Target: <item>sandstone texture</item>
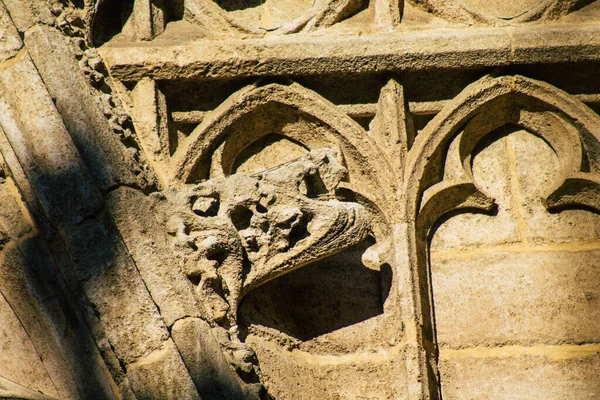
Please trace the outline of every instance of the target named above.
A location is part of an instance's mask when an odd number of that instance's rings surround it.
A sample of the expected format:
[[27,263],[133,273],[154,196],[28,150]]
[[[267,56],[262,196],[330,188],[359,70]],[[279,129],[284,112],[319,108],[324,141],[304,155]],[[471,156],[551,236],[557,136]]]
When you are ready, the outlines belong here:
[[600,0],[115,0],[0,0],[0,399],[353,400],[600,399]]

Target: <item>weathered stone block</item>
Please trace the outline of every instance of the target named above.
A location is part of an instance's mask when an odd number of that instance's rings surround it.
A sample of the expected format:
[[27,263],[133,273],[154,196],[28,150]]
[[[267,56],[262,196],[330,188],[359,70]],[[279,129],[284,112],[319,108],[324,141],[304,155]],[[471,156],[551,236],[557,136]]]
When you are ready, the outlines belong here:
[[213,399],[243,399],[247,398],[241,386],[241,382],[223,355],[221,347],[213,335],[210,326],[204,321],[197,318],[186,318],[175,323],[172,329],[173,339],[202,398]]
[[[15,314],[10,305],[0,294],[0,320],[3,322],[0,325],[0,357],[0,375],[13,381],[21,385],[41,392],[51,396],[57,396],[57,391],[50,377],[44,367],[44,365],[33,343],[19,320],[19,316]],[[0,397],[2,394],[1,385],[0,387]]]
[[159,224],[154,214],[151,201],[143,194],[133,189],[127,188],[121,188],[112,192],[108,197],[107,204],[117,227],[153,300],[159,308],[167,326],[171,326],[177,320],[186,317],[199,317],[201,313],[201,307],[196,300],[193,290],[193,286],[180,269],[179,261],[173,254],[173,248],[164,229]]
[[267,379],[265,384],[269,392],[277,398],[298,400],[310,398],[327,400],[342,399],[375,399],[380,400],[405,398],[407,391],[406,383],[402,377],[406,375],[405,355],[400,347],[379,352],[368,352],[342,355],[338,356],[322,355],[295,350],[287,351],[264,340],[257,339],[252,342],[256,349],[258,357],[265,361],[260,365]]
[[22,33],[34,25],[40,23],[47,24],[51,24],[54,20],[50,12],[49,6],[45,3],[34,0],[4,0],[4,4],[10,13],[10,16],[18,30]]
[[161,315],[124,244],[104,215],[98,219],[90,219],[76,227],[66,230],[64,234],[75,268],[74,272],[101,321],[103,327],[118,357],[126,363],[130,363],[158,348],[168,336],[168,330]]
[[134,363],[128,366],[128,376],[135,395],[138,400],[149,399],[159,399],[164,400],[171,399],[194,400],[201,400],[177,350],[172,340],[167,340],[162,344],[160,348],[145,356]]
[[[600,369],[599,365],[600,355],[596,354],[585,357],[569,358],[554,360],[541,356],[528,356],[501,358],[474,358],[442,359],[439,366],[441,375],[442,387],[442,393],[445,399],[513,399],[517,400],[542,399],[554,400],[571,399],[591,400],[600,397]],[[558,354],[561,349],[555,349]]]
[[22,47],[23,44],[18,32],[14,25],[8,12],[2,3],[0,6],[0,32],[2,32],[2,37],[0,37],[0,62],[4,62],[6,60],[15,56]]
[[73,53],[66,38],[57,29],[39,25],[27,31],[25,38],[27,49],[52,98],[73,141],[90,170],[99,188],[105,190],[121,184],[132,185],[137,182],[131,168],[133,160],[127,153],[124,145],[120,143],[116,133],[112,132],[99,100],[93,94],[87,80],[79,68]]
[[478,252],[473,250],[463,253],[446,254],[442,259],[432,253],[432,280],[435,304],[437,334],[440,345],[455,347],[484,345],[525,344],[539,343],[554,344],[565,342],[575,343],[600,341],[600,326],[597,322],[600,317],[600,276],[598,272],[598,262],[600,250],[580,250],[573,244],[571,249],[561,248],[554,251],[532,250],[525,248],[517,249],[513,252]]
[[2,94],[0,101],[0,123],[25,172],[32,183],[46,212],[54,222],[60,225],[78,223],[102,207],[102,199],[94,184],[84,163],[81,159],[45,86],[28,54],[24,52],[0,67],[0,90]]
[[549,146],[541,139],[524,131],[519,131],[509,136],[511,149],[514,153],[514,178],[521,190],[525,239],[534,244],[543,244],[582,241],[592,241],[600,239],[600,215],[581,209],[570,209],[555,213],[548,213],[543,203],[544,196],[554,187],[561,183],[560,167],[557,156]]

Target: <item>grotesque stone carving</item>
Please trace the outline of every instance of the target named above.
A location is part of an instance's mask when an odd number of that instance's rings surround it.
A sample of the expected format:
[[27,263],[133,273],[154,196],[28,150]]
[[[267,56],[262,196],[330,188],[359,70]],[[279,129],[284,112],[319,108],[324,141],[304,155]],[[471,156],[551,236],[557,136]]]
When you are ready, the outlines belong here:
[[[200,304],[204,304],[209,320],[228,329],[232,342],[239,342],[237,309],[243,296],[253,289],[273,279],[359,243],[371,234],[369,213],[362,205],[336,200],[336,188],[348,172],[338,161],[339,155],[328,149],[312,150],[304,157],[253,175],[235,174],[226,178],[215,178],[203,183],[170,190],[167,194],[168,201],[167,212],[171,234],[175,237],[175,248],[185,256],[181,267],[196,289]],[[173,206],[181,210],[173,215]]]

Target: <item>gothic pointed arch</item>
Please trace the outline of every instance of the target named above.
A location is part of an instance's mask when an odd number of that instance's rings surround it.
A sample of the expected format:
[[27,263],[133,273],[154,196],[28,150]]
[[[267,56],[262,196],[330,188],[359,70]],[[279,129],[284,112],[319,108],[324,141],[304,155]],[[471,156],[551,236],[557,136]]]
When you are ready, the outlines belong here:
[[[432,189],[441,190],[440,182],[444,181],[443,185],[448,185],[450,180],[463,183],[474,192],[477,199],[484,195],[471,185],[472,183],[471,157],[476,146],[484,137],[495,129],[506,124],[515,124],[543,138],[557,154],[561,167],[561,176],[557,177],[553,190],[547,194],[549,208],[577,204],[598,209],[598,199],[588,191],[598,180],[598,161],[595,148],[600,140],[600,118],[583,103],[564,92],[548,84],[520,76],[513,76],[494,78],[488,76],[468,87],[436,116],[416,140],[407,160],[405,191],[407,198],[406,215],[419,216],[428,202]],[[451,141],[460,135],[457,155],[463,168],[461,176],[447,179],[443,176],[445,154]],[[579,195],[574,195],[576,182],[585,182]]]
[[[558,160],[557,172],[541,196],[541,201],[549,211],[556,212],[566,208],[577,208],[599,212],[600,184],[598,149],[600,141],[600,118],[585,105],[570,95],[546,83],[519,76],[490,77],[486,76],[468,87],[444,108],[425,128],[416,139],[407,159],[403,191],[406,200],[404,214],[409,225],[408,246],[409,261],[417,290],[417,320],[420,324],[422,345],[427,350],[428,366],[437,365],[436,330],[433,312],[433,295],[431,279],[429,245],[437,223],[446,217],[463,212],[495,214],[496,201],[479,188],[473,176],[473,158],[479,145],[488,137],[502,127],[511,126],[534,135],[548,145]],[[429,373],[433,382],[439,379],[437,369],[432,367]],[[433,396],[438,389],[429,388]]]
[[[233,174],[244,160],[252,156],[253,143],[285,140],[300,152],[322,148],[331,148],[339,153],[340,161],[348,168],[347,187],[358,192],[374,194],[372,201],[382,207],[389,203],[389,191],[381,190],[385,177],[389,176],[391,169],[381,151],[363,128],[326,99],[296,83],[288,85],[279,84],[255,85],[244,88],[231,96],[208,116],[189,136],[185,149],[175,161],[175,178],[188,183]],[[260,165],[264,169],[292,160],[278,159],[273,165],[266,164]],[[258,152],[264,150],[264,143],[260,146],[255,146]]]

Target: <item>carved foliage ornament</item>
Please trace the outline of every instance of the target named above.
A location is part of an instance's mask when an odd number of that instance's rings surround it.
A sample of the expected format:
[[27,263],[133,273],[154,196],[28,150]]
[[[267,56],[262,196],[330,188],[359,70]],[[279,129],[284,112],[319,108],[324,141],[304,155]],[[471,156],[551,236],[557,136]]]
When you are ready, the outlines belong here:
[[[362,0],[331,0],[303,1],[277,0],[255,1],[223,0],[187,0],[185,4],[185,17],[192,21],[211,24],[222,23],[234,30],[259,35],[269,32],[277,34],[285,34],[311,30],[329,26],[359,11],[362,7]],[[212,21],[206,21],[206,15],[212,16]]]
[[183,189],[173,188],[167,195],[173,204],[186,205],[170,222],[171,232],[176,238],[178,248],[190,248],[196,255],[193,261],[183,266],[189,279],[197,283],[199,296],[204,299],[217,299],[217,294],[222,292],[227,303],[220,307],[209,301],[201,302],[214,308],[208,311],[213,321],[226,320],[231,327],[237,324],[237,307],[242,297],[249,291],[270,280],[299,268],[315,260],[340,251],[363,240],[371,233],[369,212],[358,204],[336,200],[335,191],[347,170],[338,163],[336,153],[328,149],[312,150],[306,157],[252,175],[236,174],[226,178],[216,178],[200,184],[187,186]]

